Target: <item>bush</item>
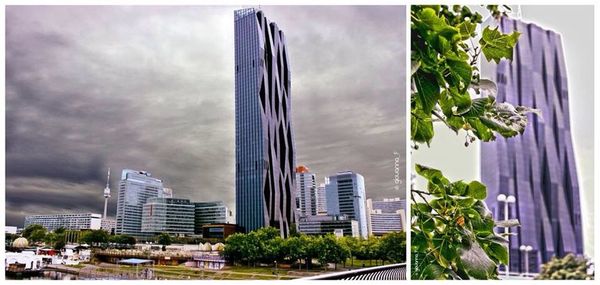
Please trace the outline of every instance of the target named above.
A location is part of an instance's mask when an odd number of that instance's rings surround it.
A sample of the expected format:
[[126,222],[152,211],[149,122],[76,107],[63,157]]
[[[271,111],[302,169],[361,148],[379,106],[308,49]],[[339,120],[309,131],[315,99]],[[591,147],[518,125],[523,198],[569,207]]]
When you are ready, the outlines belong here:
[[587,258],[569,253],[562,258],[553,257],[550,261],[542,265],[542,269],[539,275],[534,279],[541,280],[547,279],[550,280],[594,280],[594,275],[591,269],[593,264]]

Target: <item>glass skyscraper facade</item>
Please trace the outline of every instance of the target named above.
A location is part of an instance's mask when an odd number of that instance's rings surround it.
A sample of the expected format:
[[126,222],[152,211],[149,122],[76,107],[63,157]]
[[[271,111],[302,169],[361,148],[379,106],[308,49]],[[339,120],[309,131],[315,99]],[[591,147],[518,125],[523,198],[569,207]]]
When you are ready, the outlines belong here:
[[130,235],[140,239],[150,238],[153,235],[146,233],[142,233],[142,219],[143,205],[151,198],[159,197],[163,198],[171,195],[170,189],[164,189],[162,180],[152,177],[149,172],[124,169],[122,172],[121,180],[119,184],[119,189],[117,205],[116,224],[115,233]]
[[203,225],[212,224],[222,224],[229,223],[232,215],[229,209],[223,201],[212,201],[208,202],[197,202],[193,203],[195,208],[195,220],[194,222],[195,234],[202,234],[202,229]]
[[149,198],[143,206],[142,215],[142,225],[141,232],[153,235],[161,233],[167,233],[171,235],[189,235],[194,234],[194,204],[187,199],[167,198]]
[[[532,272],[537,272],[541,264],[547,262],[554,256],[561,257],[568,253],[583,254],[582,226],[578,179],[570,129],[569,100],[566,69],[563,52],[561,36],[555,32],[543,29],[537,25],[503,17],[501,27],[504,32],[518,31],[522,33],[516,47],[513,61],[502,61],[496,66],[487,67],[497,85],[497,100],[537,108],[542,112],[542,116],[529,115],[529,123],[523,135],[508,139],[499,139],[493,143],[483,143],[481,150],[481,170],[482,180],[488,187],[487,203],[497,219],[504,219],[504,202],[496,200],[499,194],[516,196],[516,203],[509,204],[509,218],[519,220],[522,226],[510,229],[515,235],[510,235],[510,271],[524,271],[527,263]],[[526,254],[518,249],[523,246],[532,246],[533,250]]]
[[236,222],[248,231],[267,226],[279,228],[282,236],[288,236],[290,224],[294,223],[295,154],[291,118],[290,75],[289,64],[284,35],[274,22],[269,22],[261,10],[250,8],[234,11],[235,49],[235,102],[236,142]]
[[329,177],[329,183],[326,184],[326,192],[327,214],[330,216],[345,216],[349,219],[358,221],[359,235],[365,239],[368,235],[365,186],[363,175],[350,171],[344,172],[339,172],[335,175]]

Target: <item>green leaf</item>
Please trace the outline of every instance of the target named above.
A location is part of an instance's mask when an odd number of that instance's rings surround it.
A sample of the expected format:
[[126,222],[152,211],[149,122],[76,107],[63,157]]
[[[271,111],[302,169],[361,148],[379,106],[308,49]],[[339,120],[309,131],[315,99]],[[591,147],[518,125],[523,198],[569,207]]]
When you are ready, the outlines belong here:
[[426,213],[430,213],[432,209],[427,203],[416,203],[414,205],[418,211]]
[[500,263],[504,264],[508,264],[509,260],[508,249],[508,243],[504,244],[493,242],[488,245],[486,252],[487,253],[496,258]]
[[464,196],[465,195],[467,190],[468,184],[467,184],[461,180],[459,181],[457,181],[450,184],[450,189],[449,194],[452,195]]
[[411,139],[416,142],[425,143],[429,144],[434,136],[433,123],[430,116],[425,115],[422,111],[418,110],[411,114]]
[[427,114],[430,114],[440,97],[440,88],[433,74],[418,70],[415,74],[414,78],[417,89],[417,95],[419,99],[423,112]]
[[469,183],[467,190],[468,195],[478,200],[484,200],[487,196],[487,190],[485,185],[477,181],[473,181]]
[[431,263],[424,268],[420,277],[421,280],[443,280],[445,279],[443,274],[444,270],[444,268],[439,265],[435,263]]
[[451,60],[449,59],[446,61],[451,71],[461,78],[461,80],[466,84],[464,85],[468,85],[471,83],[472,75],[472,69],[471,65],[466,62],[462,60]]
[[462,22],[458,27],[461,37],[462,40],[466,40],[474,36],[477,25],[478,24],[473,23],[472,24],[470,20],[465,20],[467,21]]
[[487,61],[494,61],[497,63],[504,58],[512,60],[513,54],[513,49],[516,44],[520,34],[516,31],[510,34],[502,34],[497,27],[493,29],[486,27],[483,32],[482,36],[479,42],[481,46],[481,49]]

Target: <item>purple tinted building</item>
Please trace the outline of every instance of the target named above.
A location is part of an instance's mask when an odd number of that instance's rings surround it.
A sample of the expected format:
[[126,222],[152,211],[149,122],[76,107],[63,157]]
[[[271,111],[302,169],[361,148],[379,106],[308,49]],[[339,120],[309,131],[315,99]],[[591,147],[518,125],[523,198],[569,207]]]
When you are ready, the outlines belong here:
[[236,216],[237,224],[250,231],[263,227],[271,226],[279,229],[282,236],[288,236],[290,225],[294,223],[295,156],[291,117],[291,84],[289,64],[284,34],[274,22],[269,22],[261,10],[251,8],[234,11],[235,43],[235,111],[236,133]]
[[488,186],[489,192],[487,202],[496,218],[504,218],[504,203],[496,201],[498,194],[512,195],[516,196],[516,203],[511,205],[509,210],[510,218],[518,218],[522,226],[510,230],[518,235],[510,237],[510,271],[525,271],[525,254],[518,249],[522,245],[530,245],[534,249],[528,254],[530,271],[538,273],[540,265],[555,256],[563,256],[567,253],[583,254],[583,241],[578,180],[570,130],[567,74],[560,35],[532,24],[512,19],[502,18],[501,27],[504,32],[516,30],[522,33],[515,51],[513,61],[504,61],[497,65],[495,72],[495,80],[498,86],[498,102],[505,101],[517,105],[531,106],[541,110],[542,116],[529,115],[530,122],[524,134],[510,139],[499,139],[493,143],[482,143],[481,180]]

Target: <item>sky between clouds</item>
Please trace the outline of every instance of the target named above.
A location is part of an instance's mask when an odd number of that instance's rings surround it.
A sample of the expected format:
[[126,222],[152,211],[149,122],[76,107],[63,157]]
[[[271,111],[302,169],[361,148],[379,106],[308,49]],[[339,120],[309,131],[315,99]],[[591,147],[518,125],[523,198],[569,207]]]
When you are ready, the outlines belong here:
[[[109,202],[110,216],[115,213],[117,181],[123,168],[146,170],[164,181],[166,187],[173,188],[175,196],[196,201],[224,200],[231,208],[235,208],[233,12],[237,7],[15,6],[8,6],[6,12],[6,225],[22,225],[25,215],[83,211],[102,212],[106,169],[111,166],[113,197]],[[261,8],[286,34],[292,74],[292,121],[295,133],[298,164],[304,164],[317,174],[318,181],[340,170],[353,170],[365,176],[367,196],[371,198],[404,197],[404,182],[397,191],[394,183],[395,159],[399,158],[399,172],[403,181],[405,162],[405,13],[403,7],[335,6],[269,6]]]

